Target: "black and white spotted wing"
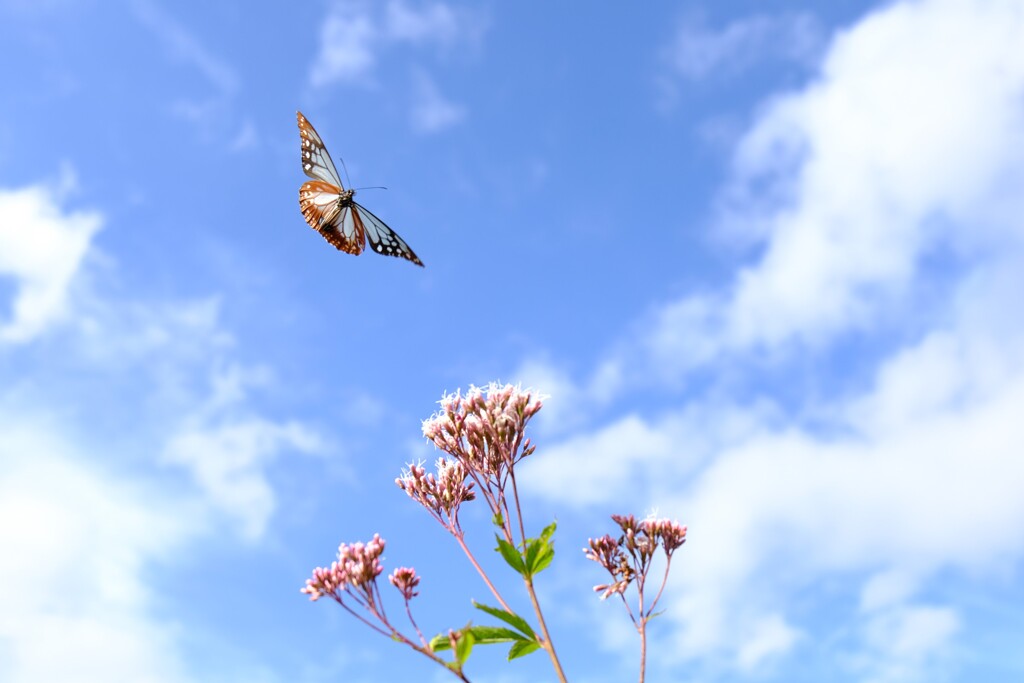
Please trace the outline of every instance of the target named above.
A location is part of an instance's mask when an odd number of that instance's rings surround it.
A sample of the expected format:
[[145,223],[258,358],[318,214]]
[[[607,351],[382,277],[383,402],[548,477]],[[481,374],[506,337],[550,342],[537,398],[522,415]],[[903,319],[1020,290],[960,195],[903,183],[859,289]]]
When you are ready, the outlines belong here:
[[374,214],[358,203],[352,201],[352,219],[357,225],[357,229],[361,226],[373,250],[382,255],[403,257],[423,267],[423,264],[403,239]]
[[302,163],[305,174],[311,178],[329,183],[343,190],[344,186],[332,159],[327,151],[322,139],[308,120],[301,112],[297,112],[298,125],[300,133]]
[[300,208],[308,224],[339,250],[358,255],[362,252],[368,237],[372,249],[380,254],[404,258],[423,267],[422,262],[405,241],[379,218],[353,200],[356,191],[344,188],[336,168],[320,136],[301,112],[297,112],[301,141],[302,166],[305,174],[314,179],[303,184],[299,193]]

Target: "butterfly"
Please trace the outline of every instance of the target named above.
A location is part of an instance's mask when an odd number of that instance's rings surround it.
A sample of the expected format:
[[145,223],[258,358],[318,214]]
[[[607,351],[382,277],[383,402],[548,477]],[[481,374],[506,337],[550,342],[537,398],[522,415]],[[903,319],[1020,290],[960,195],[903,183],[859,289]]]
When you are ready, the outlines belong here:
[[339,250],[356,255],[362,252],[368,239],[372,249],[380,254],[404,258],[420,266],[424,265],[407,243],[380,219],[354,200],[355,190],[344,188],[337,170],[320,136],[302,113],[297,111],[298,128],[300,133],[302,165],[305,174],[314,180],[304,182],[299,191],[299,203],[306,222]]

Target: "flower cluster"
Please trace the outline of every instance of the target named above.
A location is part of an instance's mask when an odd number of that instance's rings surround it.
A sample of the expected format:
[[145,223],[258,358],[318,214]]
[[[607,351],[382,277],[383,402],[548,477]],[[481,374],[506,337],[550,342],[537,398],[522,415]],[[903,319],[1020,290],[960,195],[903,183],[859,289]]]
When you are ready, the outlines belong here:
[[587,558],[596,562],[606,569],[615,580],[609,584],[602,584],[594,587],[594,591],[602,591],[601,598],[603,600],[615,594],[623,594],[634,579],[635,573],[626,555],[621,548],[618,541],[607,534],[601,538],[589,540],[589,549],[584,549]]
[[419,585],[420,579],[413,568],[401,567],[394,570],[392,574],[388,577],[391,584],[396,587],[403,596],[407,602],[419,594],[415,589]]
[[673,553],[686,541],[687,527],[667,519],[649,519],[638,522],[634,516],[612,515],[612,519],[619,525],[623,535],[617,540],[608,535],[589,541],[589,547],[584,549],[587,558],[596,562],[607,570],[613,578],[612,583],[595,586],[594,590],[601,593],[601,600],[616,594],[622,595],[637,577],[645,577],[655,552],[660,546],[670,562]]
[[660,542],[667,556],[671,557],[674,551],[685,543],[687,531],[687,527],[676,522],[665,519],[653,519],[642,522],[646,534],[656,542]]
[[340,544],[338,552],[338,560],[332,563],[330,568],[317,567],[300,592],[309,594],[312,602],[327,595],[339,601],[343,592],[356,595],[361,601],[366,600],[372,605],[374,601],[375,578],[383,571],[379,558],[383,552],[386,543],[376,533],[372,540],[366,543]]
[[468,473],[465,464],[459,461],[439,458],[436,464],[437,475],[427,473],[422,466],[411,464],[395,482],[408,496],[421,504],[440,522],[452,531],[458,531],[458,510],[463,501],[475,500],[474,485],[472,481],[466,481]]
[[423,434],[440,449],[464,464],[471,471],[500,483],[510,467],[534,451],[532,444],[524,436],[526,424],[542,408],[542,402],[538,396],[517,386],[492,383],[485,388],[471,387],[464,396],[459,393],[445,395],[440,402],[441,410],[423,423]]

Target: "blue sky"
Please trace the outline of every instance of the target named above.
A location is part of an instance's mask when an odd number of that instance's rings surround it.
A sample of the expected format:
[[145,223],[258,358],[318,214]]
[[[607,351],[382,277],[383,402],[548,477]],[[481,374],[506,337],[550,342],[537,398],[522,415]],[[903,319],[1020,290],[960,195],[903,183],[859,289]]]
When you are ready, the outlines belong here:
[[[450,542],[392,483],[405,463],[435,457],[418,432],[443,392],[495,380],[521,382],[551,396],[531,428],[539,451],[522,466],[530,517],[537,530],[557,517],[556,562],[539,580],[556,643],[573,681],[633,680],[638,643],[619,608],[592,595],[603,578],[578,550],[610,529],[609,513],[661,514],[690,525],[652,642],[648,681],[1017,681],[1024,678],[1024,535],[1024,315],[1024,8],[1015,0],[796,3],[784,1],[608,5],[413,2],[203,3],[0,1],[0,679],[7,681],[310,681],[450,680],[327,604],[309,604],[298,591],[312,567],[330,562],[339,542],[386,537],[386,566],[414,565],[423,576],[418,620],[430,633],[464,624],[486,591]],[[296,201],[301,172],[295,110],[308,116],[351,178],[361,201],[400,234],[427,264],[337,252],[304,223]],[[550,677],[542,656],[507,664],[482,652],[472,679],[510,683]],[[485,514],[477,514],[477,548],[492,547]]]

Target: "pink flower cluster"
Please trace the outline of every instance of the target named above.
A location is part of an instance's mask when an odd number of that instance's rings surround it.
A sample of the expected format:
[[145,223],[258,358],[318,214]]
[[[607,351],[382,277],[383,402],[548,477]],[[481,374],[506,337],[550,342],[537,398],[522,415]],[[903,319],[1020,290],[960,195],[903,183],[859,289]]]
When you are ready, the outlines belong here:
[[407,602],[419,594],[415,589],[419,585],[420,579],[413,568],[401,567],[394,570],[392,574],[388,577],[391,584],[397,588]]
[[386,544],[377,533],[368,543],[340,544],[338,552],[338,560],[332,563],[330,568],[317,567],[300,592],[310,594],[310,600],[314,601],[327,595],[339,601],[342,593],[355,591],[360,598],[368,600],[371,605],[374,601],[374,590],[376,577],[384,570],[379,560]]
[[650,519],[641,523],[644,529],[645,534],[661,544],[667,556],[671,556],[673,552],[685,543],[687,531],[687,527],[676,522],[665,519]]
[[619,525],[623,533],[619,540],[608,535],[595,539],[589,539],[589,548],[584,549],[587,558],[596,562],[607,570],[613,578],[613,583],[595,586],[593,590],[601,592],[601,600],[616,594],[623,594],[637,576],[645,577],[655,552],[660,546],[670,562],[673,553],[686,541],[687,527],[667,519],[649,519],[638,522],[634,516],[612,515],[612,519]]
[[441,410],[423,423],[423,434],[440,449],[465,465],[472,471],[501,481],[508,468],[533,452],[534,448],[524,436],[526,424],[542,408],[542,402],[538,396],[517,386],[492,383],[485,388],[471,387],[463,397],[460,393],[445,395],[440,402]]
[[648,519],[638,522],[633,515],[612,515],[612,519],[619,525],[623,532],[623,536],[619,543],[631,554],[635,556],[643,563],[648,562],[659,545],[663,547],[667,556],[671,556],[674,551],[685,542],[687,528],[667,519]]
[[466,480],[468,474],[465,466],[462,462],[439,458],[436,465],[437,475],[427,473],[422,466],[410,464],[407,471],[403,472],[403,476],[395,480],[397,485],[411,497],[425,507],[442,524],[453,530],[458,528],[458,509],[462,502],[475,500],[474,483]]
[[612,595],[625,593],[635,576],[635,572],[627,557],[616,540],[608,535],[599,538],[589,540],[589,548],[584,550],[587,558],[596,562],[606,569],[615,580],[609,584],[596,585],[593,590],[602,592],[600,598],[604,600]]

